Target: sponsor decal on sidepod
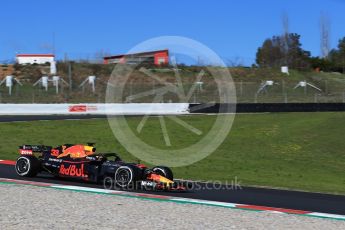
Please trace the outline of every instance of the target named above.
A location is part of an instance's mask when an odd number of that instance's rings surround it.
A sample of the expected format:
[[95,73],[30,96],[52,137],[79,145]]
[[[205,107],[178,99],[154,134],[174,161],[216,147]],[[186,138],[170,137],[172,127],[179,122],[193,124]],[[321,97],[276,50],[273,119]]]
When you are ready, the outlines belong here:
[[69,165],[67,168],[63,163],[60,168],[59,173],[61,175],[71,176],[80,177],[84,177],[82,178],[89,177],[85,174],[84,173],[84,164],[81,164],[80,167],[78,167],[75,165]]

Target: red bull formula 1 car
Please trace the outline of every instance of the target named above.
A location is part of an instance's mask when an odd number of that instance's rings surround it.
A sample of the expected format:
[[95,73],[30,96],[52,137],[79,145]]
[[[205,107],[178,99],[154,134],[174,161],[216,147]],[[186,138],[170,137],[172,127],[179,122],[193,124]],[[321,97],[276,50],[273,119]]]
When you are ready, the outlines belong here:
[[25,145],[19,146],[20,157],[16,160],[15,169],[19,176],[28,177],[33,177],[42,172],[47,172],[57,177],[66,178],[73,178],[91,182],[102,183],[108,188],[130,189],[132,188],[136,189],[171,190],[183,191],[186,188],[174,181],[172,172],[170,168],[163,166],[158,166],[150,168],[142,164],[130,163],[125,162],[115,153],[96,153],[96,149],[92,143],[85,145],[79,145],[67,144],[55,147],[40,145]]

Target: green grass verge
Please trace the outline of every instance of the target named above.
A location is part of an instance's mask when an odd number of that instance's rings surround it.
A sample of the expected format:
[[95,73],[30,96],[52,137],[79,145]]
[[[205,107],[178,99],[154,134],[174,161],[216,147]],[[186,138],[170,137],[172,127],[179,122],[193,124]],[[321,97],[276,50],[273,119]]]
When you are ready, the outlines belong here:
[[[235,177],[244,185],[254,185],[304,190],[309,191],[337,193],[345,194],[345,143],[344,138],[345,128],[343,124],[345,119],[345,113],[273,113],[269,114],[245,114],[237,115],[232,130],[223,143],[212,155],[192,165],[186,167],[174,168],[175,177],[189,179],[232,181]],[[0,159],[17,159],[17,146],[23,144],[37,144],[56,145],[64,143],[75,143],[96,142],[98,151],[117,151],[126,161],[135,161],[137,160],[122,147],[114,137],[106,119],[97,119],[93,120],[47,121],[0,123]],[[181,148],[196,142],[198,137],[178,125],[169,119],[165,119],[172,144]],[[143,130],[139,135],[143,140],[151,145],[164,149],[165,146],[158,119],[153,117],[149,119]],[[215,116],[185,116],[180,118],[201,130],[206,131],[211,127],[214,121]],[[139,123],[142,117],[128,117],[128,121],[133,130]]]

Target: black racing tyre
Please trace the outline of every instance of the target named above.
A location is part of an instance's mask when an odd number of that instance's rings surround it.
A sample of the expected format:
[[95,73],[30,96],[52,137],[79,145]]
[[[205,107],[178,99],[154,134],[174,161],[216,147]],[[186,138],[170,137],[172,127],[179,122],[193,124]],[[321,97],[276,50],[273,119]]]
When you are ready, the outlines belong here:
[[112,176],[108,175],[110,176],[105,176],[102,181],[103,185],[104,190],[105,189],[110,189],[108,190],[114,189],[114,181],[113,176]]
[[136,167],[128,165],[122,165],[124,166],[120,166],[115,172],[114,177],[114,183],[115,187],[123,189],[134,189],[136,188],[136,184],[138,180],[139,176],[139,171]]
[[157,166],[153,168],[152,167],[152,171],[157,174],[165,177],[168,179],[173,181],[173,173],[171,169],[165,166]]
[[20,156],[17,160],[15,166],[16,173],[20,176],[27,177],[32,177],[36,176],[39,171],[40,167],[40,165],[39,161],[36,157],[32,156]]

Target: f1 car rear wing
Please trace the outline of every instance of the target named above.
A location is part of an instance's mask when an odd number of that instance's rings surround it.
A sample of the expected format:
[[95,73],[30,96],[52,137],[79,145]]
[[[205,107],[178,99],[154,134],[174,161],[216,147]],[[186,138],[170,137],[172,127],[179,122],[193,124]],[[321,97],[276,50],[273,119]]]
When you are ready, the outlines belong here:
[[19,146],[19,153],[22,155],[32,155],[34,153],[43,153],[45,151],[49,151],[53,148],[51,146],[39,145],[21,145],[23,146]]

